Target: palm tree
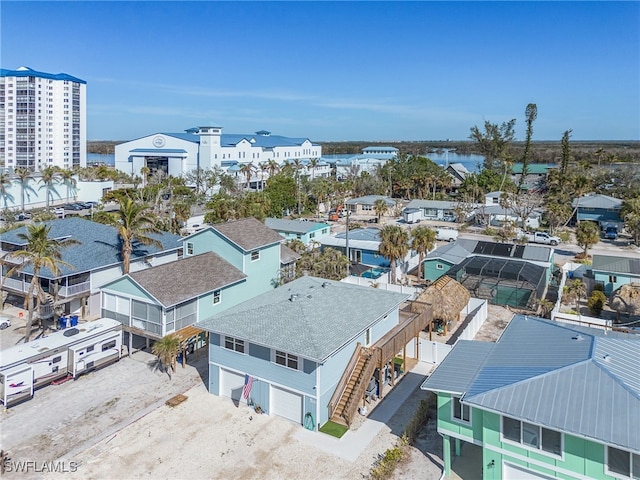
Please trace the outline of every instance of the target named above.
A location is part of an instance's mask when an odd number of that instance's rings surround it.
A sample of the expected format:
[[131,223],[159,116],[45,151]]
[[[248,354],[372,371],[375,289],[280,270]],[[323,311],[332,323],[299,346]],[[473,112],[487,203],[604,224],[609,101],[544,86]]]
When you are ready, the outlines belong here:
[[121,240],[121,253],[123,264],[123,273],[128,275],[130,268],[130,263],[134,242],[139,242],[145,245],[151,245],[162,249],[162,244],[157,240],[149,236],[150,233],[158,233],[159,231],[154,225],[155,219],[151,212],[151,208],[146,204],[137,202],[125,196],[119,203],[119,210],[115,212],[114,221],[113,225],[117,228],[118,234]]
[[62,266],[73,268],[73,266],[61,260],[61,250],[66,247],[80,243],[78,241],[70,238],[60,240],[49,238],[51,225],[41,224],[29,224],[26,233],[17,233],[18,237],[25,241],[27,246],[23,249],[8,253],[3,259],[4,264],[8,257],[13,264],[15,260],[22,260],[20,264],[9,269],[6,276],[10,276],[19,269],[21,270],[30,265],[33,271],[32,277],[25,300],[25,304],[28,312],[25,334],[25,342],[29,342],[33,321],[34,307],[33,303],[34,295],[36,300],[36,311],[39,307],[44,293],[41,289],[39,274],[43,268],[48,269],[55,277],[59,274]]
[[385,225],[380,231],[380,238],[381,240],[379,248],[380,254],[389,259],[391,270],[391,283],[396,283],[396,261],[405,257],[408,252],[409,247],[408,243],[409,239],[408,231],[397,225]]
[[30,181],[35,179],[31,175],[31,171],[27,168],[23,167],[15,168],[15,174],[20,185],[21,189],[21,210],[23,214],[25,211],[24,204],[25,206],[25,190],[32,188],[28,185]]
[[319,161],[318,158],[311,158],[308,165],[308,168],[311,169],[312,175],[312,181],[315,177],[315,170],[318,166],[319,165]]
[[426,254],[436,246],[436,235],[435,231],[426,226],[419,226],[412,230],[411,248],[419,254],[418,277],[422,279],[423,260]]
[[582,221],[578,226],[576,230],[576,240],[579,246],[583,247],[584,251],[584,258],[588,258],[588,249],[599,241],[600,237],[600,231],[598,226],[595,222],[589,221]]
[[43,183],[46,190],[46,197],[45,201],[47,210],[49,209],[50,203],[51,192],[53,189],[54,182],[58,179],[58,174],[55,168],[50,166],[48,166],[41,170],[41,177],[39,183]]
[[584,282],[580,279],[576,279],[565,286],[565,293],[569,294],[573,298],[575,298],[576,304],[576,310],[579,314],[579,303],[581,298],[586,295],[586,286]]
[[270,159],[266,162],[269,175],[269,177],[271,177],[280,170],[280,167],[276,160]]
[[637,197],[624,200],[621,207],[620,216],[624,219],[626,227],[633,237],[635,245],[640,245],[640,197]]
[[148,179],[148,177],[151,172],[150,168],[145,165],[146,166],[141,167],[140,172],[142,179],[142,184],[143,188],[147,185]]
[[169,378],[171,378],[171,371],[176,372],[176,358],[181,349],[181,340],[176,336],[170,334],[155,342],[152,348],[152,353],[157,356],[160,363],[168,374]]
[[374,201],[373,207],[374,211],[377,216],[377,222],[380,223],[381,217],[382,216],[386,213],[388,208],[386,202],[383,198],[379,198]]
[[71,170],[67,169],[62,169],[64,170],[59,171],[59,177],[61,181],[66,187],[66,203],[69,203],[70,194],[71,190],[75,190],[77,185],[77,181],[75,177],[75,173]]
[[240,174],[241,172],[244,176],[245,174],[246,182],[246,188],[249,189],[250,185],[251,178],[256,168],[253,164],[253,162],[248,162],[250,163],[243,165],[240,169]]
[[0,170],[0,195],[2,195],[5,210],[7,207],[7,197],[13,198],[9,193],[9,189],[12,185],[12,179],[10,174],[3,170]]

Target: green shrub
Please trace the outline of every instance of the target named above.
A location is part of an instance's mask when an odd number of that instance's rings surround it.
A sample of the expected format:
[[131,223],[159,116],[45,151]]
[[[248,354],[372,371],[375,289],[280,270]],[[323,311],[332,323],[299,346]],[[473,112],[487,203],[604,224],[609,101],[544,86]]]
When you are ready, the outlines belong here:
[[589,298],[588,297],[587,304],[591,313],[595,315],[600,315],[603,309],[607,299],[605,295],[602,291],[594,290]]
[[593,291],[599,291],[604,292],[604,285],[600,283],[596,283],[593,288]]

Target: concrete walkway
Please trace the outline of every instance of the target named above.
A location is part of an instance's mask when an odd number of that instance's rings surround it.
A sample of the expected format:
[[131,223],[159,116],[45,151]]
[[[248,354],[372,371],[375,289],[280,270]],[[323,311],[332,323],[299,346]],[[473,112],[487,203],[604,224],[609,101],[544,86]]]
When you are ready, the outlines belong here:
[[351,462],[355,461],[393,416],[398,409],[424,380],[429,373],[433,370],[434,366],[423,362],[419,362],[416,366],[402,378],[394,388],[369,415],[362,425],[355,431],[349,430],[339,439],[320,432],[314,432],[301,428],[294,434],[297,440],[310,444],[324,451],[340,457]]

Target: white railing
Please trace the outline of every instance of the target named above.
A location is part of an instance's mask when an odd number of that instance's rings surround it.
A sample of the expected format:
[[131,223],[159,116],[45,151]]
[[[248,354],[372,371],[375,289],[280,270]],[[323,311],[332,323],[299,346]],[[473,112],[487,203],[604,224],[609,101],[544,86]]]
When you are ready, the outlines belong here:
[[23,292],[27,292],[30,285],[22,280],[10,278],[4,278],[1,283],[3,287],[9,288]]
[[343,282],[352,284],[377,288],[382,290],[410,294],[411,296],[411,300],[415,300],[422,289],[410,286],[390,284],[390,283],[379,282],[380,279],[371,279],[353,276],[350,276],[341,280]]
[[78,284],[69,286],[61,286],[58,291],[58,295],[64,297],[69,297],[77,294],[86,292],[90,291],[90,281],[89,281]]

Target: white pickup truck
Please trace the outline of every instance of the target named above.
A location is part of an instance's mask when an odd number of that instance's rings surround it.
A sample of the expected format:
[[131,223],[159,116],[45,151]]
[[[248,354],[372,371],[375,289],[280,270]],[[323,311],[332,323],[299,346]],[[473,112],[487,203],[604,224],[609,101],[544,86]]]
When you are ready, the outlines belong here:
[[552,236],[545,232],[536,232],[532,233],[520,232],[517,237],[518,240],[522,240],[524,239],[532,243],[546,244],[548,245],[555,246],[561,243],[561,239],[556,236]]

